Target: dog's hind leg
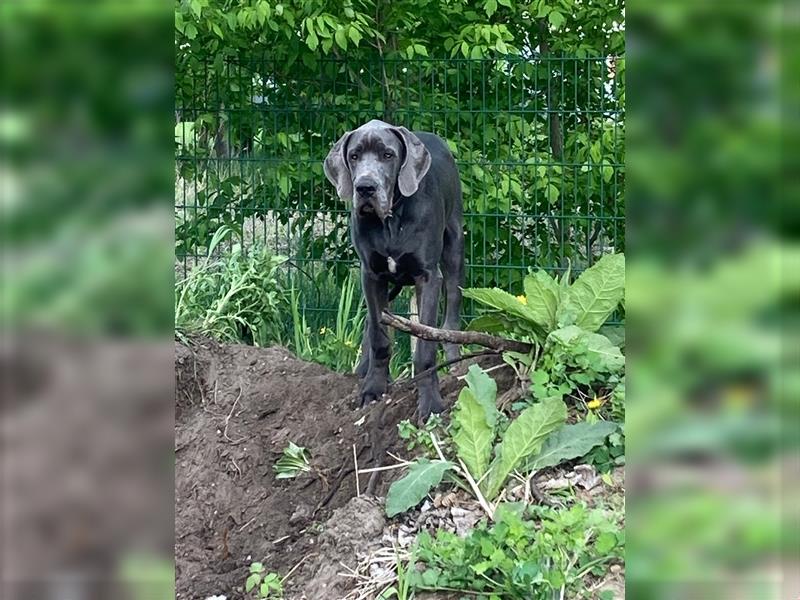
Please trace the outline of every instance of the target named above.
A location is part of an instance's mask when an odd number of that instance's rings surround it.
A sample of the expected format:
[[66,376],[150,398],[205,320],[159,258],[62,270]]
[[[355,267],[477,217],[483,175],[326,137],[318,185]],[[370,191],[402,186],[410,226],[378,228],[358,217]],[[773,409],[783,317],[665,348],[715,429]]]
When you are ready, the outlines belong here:
[[[417,283],[416,288],[420,323],[426,325],[435,327],[437,321],[438,305],[443,277],[437,272],[430,275],[427,281]],[[443,409],[439,387],[438,375],[434,370],[419,381],[417,386],[418,394],[418,412],[420,420],[424,422],[431,413],[440,413]],[[436,356],[437,342],[419,339],[417,343],[414,359],[415,375],[433,368],[436,363]]]
[[[465,270],[464,263],[464,237],[461,224],[451,226],[449,224],[445,231],[442,259],[441,263],[443,275],[446,301],[446,308],[443,328],[447,330],[460,330],[462,295],[461,288],[464,283]],[[445,355],[448,360],[454,360],[460,356],[460,347],[456,344],[444,344]]]

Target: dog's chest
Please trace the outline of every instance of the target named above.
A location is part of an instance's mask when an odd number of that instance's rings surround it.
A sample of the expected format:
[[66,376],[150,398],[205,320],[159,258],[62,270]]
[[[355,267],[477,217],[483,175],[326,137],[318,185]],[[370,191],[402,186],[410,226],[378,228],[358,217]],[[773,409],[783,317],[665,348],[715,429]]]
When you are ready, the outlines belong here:
[[425,271],[417,256],[413,253],[401,253],[393,255],[389,253],[385,255],[377,251],[372,251],[368,258],[368,265],[370,270],[382,278],[398,283],[406,285],[413,285],[417,279],[424,275]]
[[423,275],[425,271],[419,257],[415,251],[415,243],[411,236],[407,235],[407,230],[404,225],[390,223],[385,227],[371,232],[369,245],[365,252],[368,266],[371,271],[383,278],[398,283],[413,285],[416,279]]

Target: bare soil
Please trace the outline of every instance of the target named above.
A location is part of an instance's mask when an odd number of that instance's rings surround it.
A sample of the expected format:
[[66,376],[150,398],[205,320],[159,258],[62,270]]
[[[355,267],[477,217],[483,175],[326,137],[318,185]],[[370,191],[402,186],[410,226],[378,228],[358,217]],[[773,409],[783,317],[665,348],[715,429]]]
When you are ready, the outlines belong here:
[[[387,464],[386,451],[404,453],[397,432],[397,423],[414,415],[416,394],[408,389],[361,410],[353,407],[358,384],[355,376],[331,372],[323,366],[299,360],[285,349],[225,346],[203,339],[176,345],[176,422],[175,519],[176,597],[202,600],[214,595],[224,595],[230,600],[246,597],[243,588],[250,562],[262,561],[267,569],[286,576],[286,597],[333,600],[344,597],[353,581],[341,576],[342,564],[353,564],[356,551],[380,541],[385,524],[382,499],[397,471],[388,471],[359,481],[362,497],[357,497],[353,446],[361,469]],[[290,441],[311,451],[313,472],[293,479],[276,479],[272,467]],[[463,384],[453,376],[440,378],[445,407],[452,406]],[[501,391],[511,386],[510,368],[493,371]]]

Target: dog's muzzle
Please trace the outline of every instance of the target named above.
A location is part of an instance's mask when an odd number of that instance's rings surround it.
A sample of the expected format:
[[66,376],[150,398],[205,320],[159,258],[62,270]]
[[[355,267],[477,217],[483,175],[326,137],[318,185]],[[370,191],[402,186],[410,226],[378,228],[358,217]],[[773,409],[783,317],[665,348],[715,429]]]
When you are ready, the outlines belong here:
[[374,214],[382,220],[391,215],[391,206],[389,202],[385,191],[374,180],[366,178],[362,178],[353,183],[356,194],[357,210],[357,214],[362,217]]

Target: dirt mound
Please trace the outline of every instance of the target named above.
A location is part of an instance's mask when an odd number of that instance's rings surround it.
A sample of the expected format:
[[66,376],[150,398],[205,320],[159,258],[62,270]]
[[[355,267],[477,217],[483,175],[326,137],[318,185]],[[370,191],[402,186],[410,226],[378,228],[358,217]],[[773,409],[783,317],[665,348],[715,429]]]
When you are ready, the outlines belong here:
[[[221,593],[230,600],[244,597],[243,586],[251,561],[262,561],[268,569],[284,574],[305,561],[287,583],[287,598],[335,599],[343,588],[309,589],[310,568],[323,564],[327,555],[334,568],[371,535],[370,527],[361,527],[356,538],[327,530],[324,525],[333,511],[344,506],[356,495],[353,450],[355,444],[360,468],[382,465],[387,450],[399,451],[396,423],[413,416],[416,399],[410,388],[390,399],[356,411],[352,405],[358,385],[355,376],[335,373],[319,365],[302,361],[283,348],[262,349],[246,346],[223,346],[207,340],[193,340],[189,346],[176,343],[176,550],[176,592],[179,598],[203,599]],[[309,449],[316,474],[276,481],[272,466],[290,441]],[[382,498],[396,470],[360,483],[362,490]],[[451,406],[463,384],[454,377],[443,377],[441,387],[446,406]],[[372,503],[372,512],[363,507],[366,516],[380,507]]]

